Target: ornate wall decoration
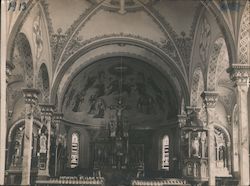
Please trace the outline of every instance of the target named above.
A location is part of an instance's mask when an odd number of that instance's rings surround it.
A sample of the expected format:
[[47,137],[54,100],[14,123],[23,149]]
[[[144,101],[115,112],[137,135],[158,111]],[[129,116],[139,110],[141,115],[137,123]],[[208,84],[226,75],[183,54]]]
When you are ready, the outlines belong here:
[[186,71],[187,72],[189,72],[190,59],[192,46],[193,44],[193,39],[190,37],[186,36],[185,32],[181,32],[181,36],[177,38],[176,43],[176,44],[181,55],[182,59],[183,60]]
[[210,90],[215,90],[217,81],[216,74],[217,76],[217,67],[219,62],[220,64],[220,61],[218,61],[218,58],[222,48],[225,43],[224,39],[222,38],[218,38],[220,39],[216,40],[213,46],[209,59],[208,69],[207,80],[207,89]]
[[204,89],[203,75],[201,69],[199,68],[197,68],[194,72],[192,80],[191,95],[191,101],[190,99],[191,106],[198,106],[198,103],[200,96]]
[[91,7],[85,10],[73,23],[65,32],[66,33],[62,34],[62,29],[59,28],[56,34],[53,29],[51,17],[49,16],[48,1],[46,0],[41,0],[40,2],[44,10],[45,14],[45,16],[48,26],[50,40],[50,44],[52,49],[53,62],[56,63],[59,59],[64,48],[69,39],[76,30],[81,28],[79,26],[84,19],[96,8],[97,4],[95,3],[93,3]]
[[[81,30],[81,28],[85,25],[81,23],[92,13],[95,13],[97,10],[97,5],[93,5],[93,6],[87,9],[79,16],[77,20],[75,20],[68,30],[65,31],[65,34],[61,35],[61,31],[59,30],[58,29],[57,34],[53,34],[52,38],[51,39],[51,43],[53,51],[52,53],[54,57],[54,62],[57,62],[59,59],[61,55],[64,48],[69,40],[72,36],[74,34],[73,38],[77,37],[77,33]],[[74,42],[74,38],[73,40],[72,38],[70,42]],[[80,25],[82,26],[79,26]]]
[[248,0],[246,3],[244,12],[242,16],[241,24],[239,34],[239,62],[237,63],[245,64],[249,64],[249,54],[250,48],[249,50],[250,44],[249,45],[250,37],[250,3]]
[[206,18],[204,18],[202,23],[201,24],[200,42],[199,47],[199,51],[202,62],[205,63],[207,58],[208,52],[209,47],[211,38],[211,27],[209,23]]
[[33,77],[34,79],[33,70],[33,62],[31,50],[29,42],[25,35],[23,33],[19,33],[16,38],[15,43],[16,46],[20,56],[20,61],[22,64],[24,68],[23,68],[25,76],[25,81],[26,85],[28,88],[33,87]]
[[168,40],[165,40],[160,43],[159,43],[147,38],[144,38],[138,35],[129,34],[119,33],[120,34],[116,34],[104,35],[95,37],[88,40],[82,40],[82,38],[81,37],[75,36],[69,43],[62,57],[62,60],[60,64],[61,66],[63,62],[64,62],[72,55],[77,51],[84,46],[93,42],[99,40],[107,38],[130,38],[147,42],[161,49],[168,55],[176,62],[178,63],[181,68],[181,66],[180,61],[176,50],[172,42]]
[[42,95],[42,99],[41,101],[45,103],[48,103],[49,101],[49,93],[50,89],[49,82],[49,77],[47,68],[45,64],[43,63],[40,67],[39,73],[38,75],[37,86],[40,90],[40,94]]
[[34,18],[33,27],[33,34],[32,32],[33,38],[35,49],[36,60],[37,59],[39,59],[43,50],[43,42],[42,37],[43,37],[41,24],[42,22],[41,12],[39,10],[39,12],[35,19]]

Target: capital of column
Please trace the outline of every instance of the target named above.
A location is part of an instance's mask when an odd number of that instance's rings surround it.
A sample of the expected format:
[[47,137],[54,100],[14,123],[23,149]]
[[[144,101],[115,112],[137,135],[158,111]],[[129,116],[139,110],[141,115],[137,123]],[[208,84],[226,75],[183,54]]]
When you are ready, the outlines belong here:
[[233,82],[234,82],[236,86],[249,86],[250,70],[250,65],[248,64],[233,64],[231,65],[233,66],[228,69],[227,70],[228,73],[230,73],[230,77]]
[[180,128],[186,125],[187,116],[183,114],[181,115],[177,115],[178,119],[178,124]]
[[25,103],[28,104],[33,105],[37,104],[38,98],[38,96],[40,92],[38,89],[30,88],[24,88],[26,89],[22,89],[25,100]]
[[50,104],[39,104],[39,106],[41,110],[41,115],[45,116],[49,116],[52,117],[54,110],[54,105]]
[[197,113],[199,113],[201,109],[200,107],[190,106],[186,106],[186,111],[187,115],[188,115],[192,113],[194,111]]
[[218,96],[219,94],[217,92],[213,91],[204,91],[201,95],[202,98],[204,103],[207,108],[215,108],[216,104],[218,100]]
[[55,124],[59,124],[63,118],[63,113],[54,113],[53,116]]

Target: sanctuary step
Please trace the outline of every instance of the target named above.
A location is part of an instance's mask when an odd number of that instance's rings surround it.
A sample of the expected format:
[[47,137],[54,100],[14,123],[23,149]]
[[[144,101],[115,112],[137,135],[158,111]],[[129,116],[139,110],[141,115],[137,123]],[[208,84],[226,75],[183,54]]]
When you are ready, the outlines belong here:
[[53,185],[54,186],[73,185],[90,186],[103,186],[105,185],[105,181],[103,177],[87,177],[79,176],[81,177],[67,176],[62,176],[58,178],[51,178],[47,180],[37,180],[36,183],[37,186],[49,186]]

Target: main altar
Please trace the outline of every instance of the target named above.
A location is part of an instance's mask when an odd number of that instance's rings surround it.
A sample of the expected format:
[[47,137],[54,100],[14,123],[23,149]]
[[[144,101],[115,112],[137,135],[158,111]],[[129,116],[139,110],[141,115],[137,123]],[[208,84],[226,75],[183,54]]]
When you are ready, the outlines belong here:
[[115,111],[115,117],[108,122],[106,129],[106,134],[102,137],[93,142],[93,152],[94,150],[93,164],[94,176],[105,176],[107,185],[115,185],[122,184],[126,185],[131,182],[132,179],[143,177],[144,173],[144,145],[137,143],[131,143],[129,139],[130,132],[130,128],[128,123],[124,119],[123,115],[123,111],[129,109],[129,106],[125,105],[121,97],[117,98],[117,104],[109,106],[109,109]]

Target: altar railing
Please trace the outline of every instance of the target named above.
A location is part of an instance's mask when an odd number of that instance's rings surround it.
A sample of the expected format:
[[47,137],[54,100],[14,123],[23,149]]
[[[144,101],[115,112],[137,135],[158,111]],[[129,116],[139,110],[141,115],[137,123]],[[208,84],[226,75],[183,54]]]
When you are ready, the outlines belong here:
[[36,181],[36,185],[41,186],[59,185],[74,185],[91,186],[104,186],[105,184],[105,179],[102,177],[86,177],[80,176],[82,177],[66,176],[62,176],[58,178],[51,178],[48,180],[38,180]]
[[132,186],[169,186],[167,185],[176,186],[192,186],[185,181],[187,180],[180,179],[170,178],[166,178],[168,179],[163,179],[147,180],[133,180],[132,182]]

